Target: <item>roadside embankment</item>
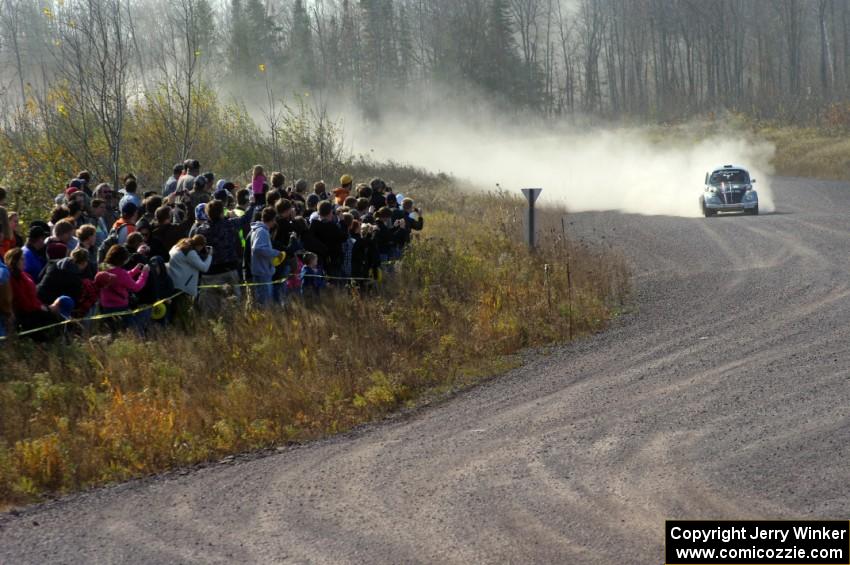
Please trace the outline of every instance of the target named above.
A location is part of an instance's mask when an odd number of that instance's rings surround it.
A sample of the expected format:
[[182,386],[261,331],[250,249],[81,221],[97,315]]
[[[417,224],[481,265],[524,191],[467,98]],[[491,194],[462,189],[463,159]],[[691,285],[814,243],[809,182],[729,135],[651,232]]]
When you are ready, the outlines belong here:
[[288,442],[300,442],[343,431],[415,401],[425,391],[449,390],[509,366],[505,356],[528,346],[564,341],[602,328],[624,301],[629,282],[623,260],[610,251],[572,242],[561,227],[562,211],[543,209],[539,251],[530,253],[522,241],[522,203],[519,197],[463,191],[443,176],[400,187],[422,202],[426,226],[376,292],[353,292],[347,288],[325,293],[317,307],[305,308],[295,300],[275,311],[246,313],[240,307],[198,324],[197,333],[188,335],[169,329],[143,340],[131,335],[89,337],[43,346],[21,339],[0,349],[0,505],[21,504],[95,484],[117,481]]

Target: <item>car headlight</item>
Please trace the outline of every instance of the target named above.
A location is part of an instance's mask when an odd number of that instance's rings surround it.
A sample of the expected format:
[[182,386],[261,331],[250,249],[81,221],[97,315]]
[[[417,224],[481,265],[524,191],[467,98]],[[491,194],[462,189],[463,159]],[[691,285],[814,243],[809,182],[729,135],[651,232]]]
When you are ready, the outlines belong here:
[[744,198],[745,200],[750,201],[755,200],[756,198],[756,193],[751,190],[745,193]]

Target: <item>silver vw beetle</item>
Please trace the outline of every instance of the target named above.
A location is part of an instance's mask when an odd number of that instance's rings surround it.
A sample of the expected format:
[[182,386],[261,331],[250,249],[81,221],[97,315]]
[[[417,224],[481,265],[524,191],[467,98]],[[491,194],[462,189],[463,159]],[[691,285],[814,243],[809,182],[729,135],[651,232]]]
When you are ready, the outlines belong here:
[[714,216],[719,212],[743,212],[750,215],[757,215],[759,211],[758,193],[752,188],[757,179],[751,179],[748,171],[742,167],[731,165],[725,165],[706,174],[704,191],[699,200],[701,209],[705,217]]

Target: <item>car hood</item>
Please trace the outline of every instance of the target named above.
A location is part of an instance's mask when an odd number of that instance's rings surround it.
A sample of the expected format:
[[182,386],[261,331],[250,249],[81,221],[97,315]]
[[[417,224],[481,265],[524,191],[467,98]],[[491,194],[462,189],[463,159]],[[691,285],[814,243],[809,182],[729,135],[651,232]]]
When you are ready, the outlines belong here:
[[741,183],[739,184],[726,184],[725,186],[717,185],[712,185],[712,188],[716,189],[717,191],[724,190],[728,191],[732,190],[733,191],[746,190],[750,189],[750,185]]

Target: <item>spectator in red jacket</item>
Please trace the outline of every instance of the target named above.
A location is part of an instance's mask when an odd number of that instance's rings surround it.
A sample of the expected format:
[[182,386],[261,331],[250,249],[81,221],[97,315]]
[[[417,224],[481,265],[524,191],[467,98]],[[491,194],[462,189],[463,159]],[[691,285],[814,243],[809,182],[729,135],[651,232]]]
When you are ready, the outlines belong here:
[[[11,271],[10,283],[12,292],[12,302],[15,319],[20,330],[27,330],[50,325],[62,319],[60,306],[65,296],[61,296],[48,306],[42,303],[37,294],[37,288],[32,278],[24,269],[23,252],[21,248],[15,248],[5,253],[5,262]],[[47,340],[50,336],[47,331],[31,335],[38,340]]]

